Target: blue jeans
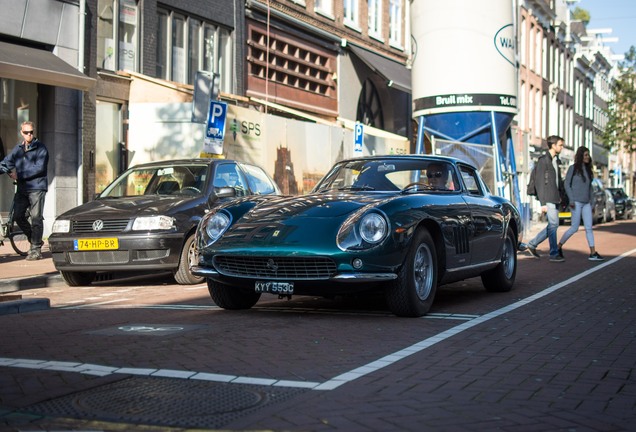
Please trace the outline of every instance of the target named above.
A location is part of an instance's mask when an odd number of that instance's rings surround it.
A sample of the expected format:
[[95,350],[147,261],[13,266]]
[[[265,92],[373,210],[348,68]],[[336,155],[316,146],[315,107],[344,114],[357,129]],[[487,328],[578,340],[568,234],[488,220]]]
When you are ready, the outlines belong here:
[[535,248],[547,238],[549,240],[550,250],[550,256],[553,257],[558,254],[557,231],[559,224],[559,219],[557,205],[553,203],[547,203],[547,215],[548,223],[545,229],[541,230],[534,238],[527,243],[534,248]]
[[[14,220],[28,238],[31,244],[31,250],[35,249],[40,250],[43,244],[43,231],[44,227],[43,220],[43,214],[44,202],[46,191],[42,190],[35,190],[24,192],[18,191],[15,196]],[[31,219],[29,223],[29,215]]]
[[590,248],[594,247],[593,224],[592,208],[590,203],[575,202],[575,206],[571,215],[571,227],[562,235],[560,243],[563,245],[573,234],[577,232],[580,226],[581,218],[582,217],[588,244]]

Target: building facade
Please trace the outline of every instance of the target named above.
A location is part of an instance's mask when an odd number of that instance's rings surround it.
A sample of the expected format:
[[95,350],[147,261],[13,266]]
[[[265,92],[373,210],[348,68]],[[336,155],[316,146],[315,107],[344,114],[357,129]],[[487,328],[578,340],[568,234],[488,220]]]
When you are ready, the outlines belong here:
[[[355,122],[390,135],[389,141],[402,137],[411,143],[409,151],[415,150],[410,67],[412,59],[410,4],[407,0],[206,0],[41,0],[0,0],[4,13],[0,18],[0,134],[5,152],[17,142],[19,122],[33,119],[39,137],[51,150],[50,176],[51,192],[47,197],[45,216],[49,225],[60,212],[89,200],[132,162],[140,145],[152,148],[156,158],[178,156],[182,144],[193,148],[202,138],[202,125],[166,127],[177,116],[185,122],[184,108],[191,104],[199,71],[213,76],[212,92],[224,101],[249,111],[351,130]],[[584,24],[572,21],[568,0],[512,0],[517,7],[517,40],[519,75],[519,109],[512,126],[521,184],[536,157],[545,150],[545,137],[557,133],[565,138],[566,148],[562,155],[567,166],[581,144],[592,149],[598,176],[607,182],[617,183],[613,175],[626,158],[606,153],[601,138],[615,65],[608,50],[588,35]],[[11,183],[1,176],[0,211],[7,211],[13,194]],[[166,128],[161,138],[147,128]],[[280,149],[287,157],[297,157],[299,152]],[[240,129],[240,119],[234,118],[233,133]],[[154,117],[139,120],[139,116],[151,111]],[[333,145],[342,134],[331,134]],[[334,147],[329,154],[344,154]],[[381,149],[393,148],[376,142]]]

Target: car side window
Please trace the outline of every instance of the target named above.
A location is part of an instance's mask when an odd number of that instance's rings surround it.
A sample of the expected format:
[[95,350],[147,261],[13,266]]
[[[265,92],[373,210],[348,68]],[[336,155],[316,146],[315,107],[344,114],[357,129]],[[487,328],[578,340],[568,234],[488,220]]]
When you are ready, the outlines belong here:
[[241,166],[244,170],[246,174],[248,183],[250,188],[254,194],[260,195],[265,194],[271,194],[276,192],[276,186],[272,183],[267,175],[261,168],[251,165],[241,164]]
[[236,192],[236,196],[243,196],[247,195],[247,183],[243,174],[236,164],[232,163],[224,163],[217,166],[214,178],[213,185],[215,187],[230,187],[234,188]]
[[476,195],[483,196],[484,194],[481,184],[478,179],[477,173],[471,168],[467,166],[463,165],[459,165],[460,170],[463,182],[468,192],[472,195]]

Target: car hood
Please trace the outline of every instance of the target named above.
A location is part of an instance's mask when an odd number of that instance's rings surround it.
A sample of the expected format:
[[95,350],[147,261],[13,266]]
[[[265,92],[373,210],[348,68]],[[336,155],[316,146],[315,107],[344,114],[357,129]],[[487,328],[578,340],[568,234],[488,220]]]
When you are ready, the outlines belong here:
[[115,198],[106,198],[94,200],[74,208],[60,215],[57,219],[111,219],[115,218],[120,219],[141,216],[162,215],[170,215],[178,211],[183,205],[191,203],[196,200],[202,201],[202,197],[192,198],[193,197],[167,196],[139,196],[135,197]]
[[396,194],[368,194],[336,192],[332,193],[323,193],[281,198],[265,202],[256,206],[245,214],[238,222],[252,222],[257,221],[270,222],[283,222],[292,218],[341,218],[346,217],[360,208],[370,205],[378,205],[394,198]]
[[367,206],[378,206],[395,198],[397,194],[322,193],[274,199],[263,202],[237,217],[232,225],[214,245],[214,249],[246,253],[256,253],[257,248],[271,247],[296,253],[302,250],[333,250],[338,232],[344,221],[357,211]]

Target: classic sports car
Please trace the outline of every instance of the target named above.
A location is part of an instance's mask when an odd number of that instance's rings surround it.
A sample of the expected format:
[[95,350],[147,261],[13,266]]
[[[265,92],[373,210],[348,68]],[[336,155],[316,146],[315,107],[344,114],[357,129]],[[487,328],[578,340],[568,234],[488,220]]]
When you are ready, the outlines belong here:
[[510,291],[514,283],[517,267],[517,249],[522,228],[518,210],[506,199],[491,195],[474,167],[457,159],[422,155],[364,157],[338,162],[308,195],[293,197],[260,197],[240,199],[214,209],[202,219],[197,230],[198,264],[192,268],[193,274],[206,277],[210,294],[216,305],[226,309],[244,309],[252,307],[264,292],[284,297],[294,294],[330,296],[374,289],[383,289],[389,309],[398,316],[422,316],[429,311],[439,285],[480,275],[487,291]]
[[132,167],[117,178],[94,200],[69,210],[57,218],[48,241],[56,269],[60,271],[67,284],[71,286],[89,285],[95,278],[97,272],[170,270],[179,284],[201,283],[203,278],[192,275],[189,268],[194,258],[194,235],[197,225],[206,211],[227,200],[239,196],[281,193],[274,182],[260,167],[231,160],[217,159],[187,159],[155,162]]

